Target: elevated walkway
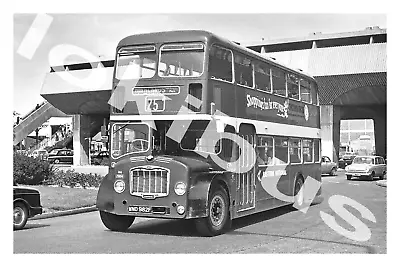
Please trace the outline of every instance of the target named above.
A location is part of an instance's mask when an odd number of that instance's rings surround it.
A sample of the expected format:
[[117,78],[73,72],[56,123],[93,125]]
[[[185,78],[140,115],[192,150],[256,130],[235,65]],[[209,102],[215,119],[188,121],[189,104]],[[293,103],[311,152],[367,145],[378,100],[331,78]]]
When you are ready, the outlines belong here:
[[31,111],[25,116],[21,119],[20,123],[14,127],[14,132],[13,145],[17,145],[19,143],[24,139],[31,133],[52,117],[63,117],[67,116],[66,114],[53,106],[49,102],[45,101],[36,108]]

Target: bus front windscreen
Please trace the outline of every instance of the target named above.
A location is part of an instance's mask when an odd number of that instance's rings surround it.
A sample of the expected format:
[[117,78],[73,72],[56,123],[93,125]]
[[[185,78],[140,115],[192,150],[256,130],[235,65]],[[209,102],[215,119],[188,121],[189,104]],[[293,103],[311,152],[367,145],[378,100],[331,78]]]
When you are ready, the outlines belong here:
[[156,71],[156,67],[157,57],[155,46],[151,45],[147,45],[143,46],[138,46],[126,47],[122,48],[118,51],[117,62],[116,74],[116,78],[120,80],[126,80],[146,78],[151,78],[155,75]]
[[186,43],[184,44],[166,44],[161,47],[161,52],[159,65],[158,70],[158,75],[161,77],[198,77],[202,75],[204,67],[204,59],[205,54],[204,45],[201,43]]
[[111,133],[111,156],[114,158],[118,158],[124,155],[129,154],[139,153],[148,151],[150,143],[150,129],[148,125],[144,123],[116,123],[112,126]]

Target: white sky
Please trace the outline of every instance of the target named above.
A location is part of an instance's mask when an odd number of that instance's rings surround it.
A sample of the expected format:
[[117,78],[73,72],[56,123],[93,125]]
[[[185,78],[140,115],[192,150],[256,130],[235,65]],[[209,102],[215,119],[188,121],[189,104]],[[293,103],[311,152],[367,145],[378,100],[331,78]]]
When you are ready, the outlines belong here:
[[[274,39],[306,36],[313,32],[336,33],[362,30],[369,26],[377,26],[387,29],[386,14],[273,14],[251,14],[247,13],[235,14],[122,14],[49,14],[53,21],[31,60],[16,52],[36,17],[36,14],[14,14],[13,20],[14,28],[13,38],[14,68],[14,110],[24,115],[44,99],[40,95],[41,87],[45,76],[49,69],[48,55],[52,48],[61,44],[69,44],[78,46],[92,53],[96,56],[102,56],[106,58],[113,58],[114,49],[120,39],[132,34],[147,32],[186,29],[197,29],[208,30],[228,39],[244,43],[266,39]],[[71,63],[82,58],[73,57],[67,58],[66,63]],[[259,9],[267,11],[269,9]]]

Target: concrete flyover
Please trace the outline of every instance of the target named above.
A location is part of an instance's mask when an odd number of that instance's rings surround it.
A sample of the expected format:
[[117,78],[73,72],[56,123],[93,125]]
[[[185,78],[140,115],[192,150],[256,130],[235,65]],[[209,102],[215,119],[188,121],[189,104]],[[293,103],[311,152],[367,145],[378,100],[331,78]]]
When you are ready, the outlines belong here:
[[321,126],[322,154],[331,157],[337,162],[340,142],[340,119],[374,119],[376,154],[386,156],[386,134],[387,66],[387,56],[386,51],[387,35],[386,30],[378,27],[369,27],[361,31],[331,34],[313,33],[306,37],[271,40],[245,45],[249,48],[262,53],[292,67],[299,68],[315,77],[319,86],[319,97],[321,108]]
[[111,91],[112,77],[114,61],[110,60],[99,61],[97,62],[90,62],[51,67],[50,72],[46,74],[42,88],[41,95],[49,102],[67,115],[73,115],[73,133],[74,165],[89,165],[89,148],[90,139],[100,131],[101,125],[108,123],[110,109],[107,103],[111,95]]

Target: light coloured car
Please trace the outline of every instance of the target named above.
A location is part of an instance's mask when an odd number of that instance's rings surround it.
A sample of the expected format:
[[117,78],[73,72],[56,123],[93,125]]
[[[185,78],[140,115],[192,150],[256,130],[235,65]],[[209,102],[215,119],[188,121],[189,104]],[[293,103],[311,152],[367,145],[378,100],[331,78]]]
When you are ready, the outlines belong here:
[[353,161],[351,165],[346,166],[345,170],[346,172],[347,180],[351,180],[354,177],[359,177],[357,178],[363,177],[368,179],[372,181],[376,177],[383,179],[387,171],[386,163],[383,157],[377,156],[358,156],[353,159]]
[[326,156],[322,156],[321,161],[321,174],[328,174],[332,176],[335,176],[338,168],[336,163],[332,161],[331,160],[330,158]]

